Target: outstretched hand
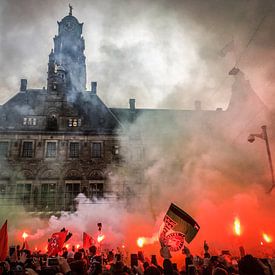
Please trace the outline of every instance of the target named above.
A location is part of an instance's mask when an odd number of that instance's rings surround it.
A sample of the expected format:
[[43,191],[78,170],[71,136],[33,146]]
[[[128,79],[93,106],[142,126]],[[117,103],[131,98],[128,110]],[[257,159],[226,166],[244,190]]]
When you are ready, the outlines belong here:
[[205,239],[204,244],[204,250],[206,254],[209,250],[209,247]]
[[171,254],[169,250],[169,247],[167,246],[162,246],[160,250],[160,254],[164,259],[168,259],[172,258]]

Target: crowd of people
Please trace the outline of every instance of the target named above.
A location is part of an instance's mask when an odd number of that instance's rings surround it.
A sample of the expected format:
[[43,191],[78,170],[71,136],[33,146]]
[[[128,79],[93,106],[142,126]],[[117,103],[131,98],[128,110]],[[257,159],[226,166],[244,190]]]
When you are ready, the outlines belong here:
[[10,254],[5,261],[0,263],[0,275],[9,275],[13,274],[18,275],[26,274],[33,275],[53,275],[57,274],[74,275],[96,275],[100,274],[121,275],[172,275],[176,274],[199,275],[224,275],[228,274],[232,275],[236,274],[245,275],[275,275],[275,259],[269,258],[262,259],[256,258],[251,255],[246,255],[242,246],[240,249],[240,257],[235,257],[231,256],[229,251],[224,251],[219,255],[210,255],[207,243],[205,241],[203,257],[193,256],[187,247],[183,247],[182,267],[178,267],[176,263],[173,263],[173,259],[167,246],[161,246],[160,255],[162,260],[158,263],[156,255],[152,255],[148,258],[140,251],[136,254],[131,254],[130,259],[126,259],[125,255],[119,251],[101,251],[95,245],[86,250],[82,248],[78,249],[73,248],[69,251],[65,248],[55,257],[50,257],[46,254],[42,254],[23,249],[18,246]]

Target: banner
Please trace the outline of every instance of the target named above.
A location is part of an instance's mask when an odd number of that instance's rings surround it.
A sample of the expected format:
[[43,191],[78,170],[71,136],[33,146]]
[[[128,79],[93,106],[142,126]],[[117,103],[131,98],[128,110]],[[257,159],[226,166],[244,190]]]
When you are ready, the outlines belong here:
[[5,261],[7,256],[8,256],[8,238],[7,223],[7,219],[0,230],[0,261]]
[[183,248],[185,240],[188,244],[193,240],[200,228],[196,221],[184,211],[172,203],[169,208],[164,218],[163,223],[160,229],[159,234],[159,240],[162,245],[168,246],[170,251],[177,251]]
[[66,240],[67,232],[68,232],[66,229],[65,231],[54,233],[53,233],[51,238],[49,239],[48,246],[48,256],[54,256],[59,253],[62,249],[65,241]]
[[93,245],[95,244],[94,240],[90,235],[85,232],[83,232],[83,248],[88,248]]

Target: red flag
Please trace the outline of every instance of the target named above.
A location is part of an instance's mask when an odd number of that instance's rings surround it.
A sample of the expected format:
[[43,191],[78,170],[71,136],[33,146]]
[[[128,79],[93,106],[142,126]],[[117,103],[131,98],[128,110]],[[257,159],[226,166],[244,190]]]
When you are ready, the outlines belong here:
[[62,250],[67,234],[68,231],[66,229],[65,231],[53,233],[51,238],[49,239],[48,246],[48,256],[53,256],[57,254]]
[[7,220],[6,220],[2,227],[0,231],[0,261],[5,261],[5,260],[8,255],[8,239],[7,224]]
[[88,248],[93,245],[95,244],[93,243],[95,243],[93,238],[91,236],[85,232],[83,232],[83,248]]

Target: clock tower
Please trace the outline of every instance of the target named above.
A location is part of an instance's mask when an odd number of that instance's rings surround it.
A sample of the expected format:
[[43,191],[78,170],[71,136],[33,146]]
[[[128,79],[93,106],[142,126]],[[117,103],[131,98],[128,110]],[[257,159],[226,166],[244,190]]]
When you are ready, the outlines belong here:
[[[54,38],[54,48],[49,55],[47,88],[49,92],[67,93],[72,95],[72,94],[85,91],[86,87],[86,67],[84,51],[85,47],[85,43],[82,34],[83,23],[79,23],[76,17],[72,16],[72,6],[69,6],[70,10],[69,15],[65,16],[58,24],[58,34]],[[62,67],[62,73],[57,69]]]

